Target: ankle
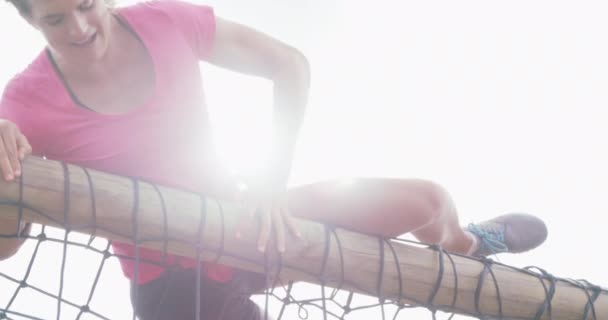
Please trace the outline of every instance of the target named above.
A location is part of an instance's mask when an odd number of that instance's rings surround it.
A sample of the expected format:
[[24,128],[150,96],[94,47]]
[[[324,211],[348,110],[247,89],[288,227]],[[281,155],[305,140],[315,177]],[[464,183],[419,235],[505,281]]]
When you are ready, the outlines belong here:
[[471,243],[470,247],[469,248],[466,253],[466,255],[472,256],[473,254],[479,250],[480,242],[477,236],[470,232],[465,230],[464,233],[466,236],[466,237],[470,239]]

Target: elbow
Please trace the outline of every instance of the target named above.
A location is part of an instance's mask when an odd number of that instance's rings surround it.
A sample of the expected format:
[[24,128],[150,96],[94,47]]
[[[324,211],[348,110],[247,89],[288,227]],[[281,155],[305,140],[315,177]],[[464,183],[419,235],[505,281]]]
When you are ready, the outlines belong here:
[[[8,259],[15,255],[21,247],[25,241],[30,232],[31,228],[31,223],[22,223],[22,224],[19,230],[21,237],[0,238],[0,261]],[[0,234],[6,235],[7,231],[10,232],[10,227],[11,223],[7,223],[3,220],[0,220]]]
[[20,248],[23,243],[23,239],[3,239],[1,240],[0,241],[0,261],[6,260],[10,258],[16,254]]
[[310,83],[310,65],[308,60],[304,54],[299,51],[295,50],[292,56],[291,61],[296,74],[303,79],[308,87]]
[[275,82],[283,82],[287,81],[294,84],[296,86],[306,90],[310,87],[310,65],[308,60],[304,54],[295,48],[291,48],[278,59],[275,73],[273,78]]

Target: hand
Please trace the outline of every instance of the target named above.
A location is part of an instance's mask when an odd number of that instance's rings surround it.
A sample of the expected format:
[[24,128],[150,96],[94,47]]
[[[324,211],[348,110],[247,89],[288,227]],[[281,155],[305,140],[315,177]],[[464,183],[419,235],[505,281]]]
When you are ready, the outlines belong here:
[[0,119],[0,170],[3,176],[6,181],[12,181],[16,177],[21,176],[21,161],[23,161],[27,155],[31,154],[32,148],[24,135],[20,131],[16,125],[12,122],[4,119]]
[[276,237],[277,250],[282,253],[285,252],[286,235],[288,231],[300,239],[301,235],[296,226],[295,221],[288,208],[286,191],[270,191],[266,188],[260,188],[250,189],[246,188],[241,191],[238,198],[245,207],[246,217],[241,220],[236,232],[236,237],[239,238],[242,232],[244,223],[251,222],[256,214],[258,215],[261,225],[257,246],[260,252],[264,252],[269,242],[270,236],[274,231]]

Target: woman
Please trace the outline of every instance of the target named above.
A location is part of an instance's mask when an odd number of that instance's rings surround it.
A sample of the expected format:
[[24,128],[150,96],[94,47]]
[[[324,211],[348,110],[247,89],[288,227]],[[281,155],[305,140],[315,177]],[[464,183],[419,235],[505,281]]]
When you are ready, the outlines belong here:
[[[293,151],[306,103],[309,84],[309,68],[305,57],[296,49],[249,28],[217,17],[209,7],[174,1],[156,1],[117,9],[102,0],[10,0],[24,18],[45,37],[48,45],[33,62],[7,85],[0,106],[0,168],[5,180],[12,181],[21,174],[20,161],[30,153],[120,175],[140,177],[156,183],[227,199],[246,199],[252,212],[258,211],[262,224],[258,247],[264,251],[271,231],[277,236],[277,249],[284,252],[286,232],[298,233],[288,213],[391,238],[410,231],[421,241],[438,244],[453,252],[478,255],[529,250],[543,242],[547,234],[543,222],[529,215],[506,215],[466,229],[461,228],[451,199],[442,188],[428,181],[372,179],[360,180],[346,192],[337,191],[329,181],[286,191]],[[274,105],[273,171],[250,183],[246,194],[238,190],[236,181],[222,172],[212,148],[199,64],[201,60],[229,69],[266,78],[274,83]],[[192,292],[195,262],[170,256],[167,262],[179,266],[179,271],[173,272],[148,264],[141,264],[136,272],[132,259],[120,259],[123,271],[138,287],[138,297],[131,297],[140,319],[194,319],[194,300],[183,298],[183,291]],[[206,264],[200,296],[203,319],[258,319],[259,310],[247,296],[256,289],[256,276],[218,265]],[[0,257],[5,258],[13,254],[20,244],[16,239],[1,243]],[[135,256],[131,245],[114,242],[115,253],[129,257]],[[139,249],[141,259],[160,260],[160,252]],[[15,229],[15,222],[1,222],[0,229]],[[21,225],[19,232],[27,232],[27,225]],[[233,300],[236,291],[241,299]]]

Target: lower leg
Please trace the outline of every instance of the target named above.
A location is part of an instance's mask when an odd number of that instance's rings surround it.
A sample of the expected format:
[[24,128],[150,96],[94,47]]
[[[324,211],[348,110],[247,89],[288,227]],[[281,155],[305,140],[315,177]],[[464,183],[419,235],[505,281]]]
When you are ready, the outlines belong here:
[[472,225],[465,230],[460,225],[455,207],[447,192],[442,191],[438,218],[430,224],[412,232],[420,241],[437,244],[449,251],[461,254],[483,256],[506,252],[516,253],[528,251],[540,245],[546,240],[548,232],[545,223],[540,219],[532,215],[523,213],[511,213],[498,216],[484,222]]
[[488,255],[507,251],[513,253],[527,251],[541,244],[547,238],[547,230],[543,221],[533,216],[525,214],[510,214],[497,217],[477,225],[469,232],[461,227],[455,207],[451,198],[443,188],[429,181],[408,179],[360,178],[344,182],[336,181],[327,181],[299,187],[289,190],[288,198],[290,209],[295,216],[349,229],[355,231],[387,238],[392,238],[411,232],[419,240],[426,243],[437,244],[449,251],[462,254]]
[[474,250],[477,245],[474,235],[463,229],[460,224],[457,211],[452,199],[446,191],[440,189],[438,195],[439,203],[437,219],[431,223],[420,228],[412,232],[415,237],[422,242],[433,244],[437,244],[448,251],[461,254],[469,254]]

